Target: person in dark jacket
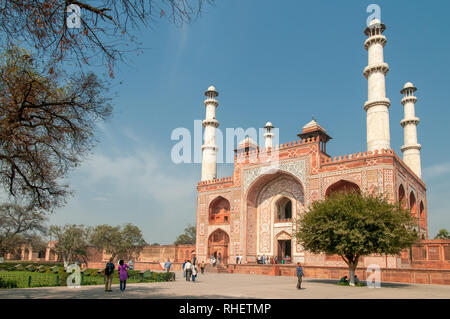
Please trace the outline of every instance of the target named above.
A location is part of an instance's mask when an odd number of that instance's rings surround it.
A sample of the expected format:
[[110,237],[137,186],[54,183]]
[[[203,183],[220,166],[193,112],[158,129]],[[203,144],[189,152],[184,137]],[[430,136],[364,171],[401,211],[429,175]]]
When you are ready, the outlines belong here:
[[302,281],[302,277],[304,276],[303,269],[300,262],[298,262],[297,265],[296,271],[298,279],[297,288],[297,289],[301,289]]
[[110,258],[109,262],[106,264],[105,271],[105,291],[111,292],[112,291],[111,289],[114,272],[115,266],[113,262],[113,258]]

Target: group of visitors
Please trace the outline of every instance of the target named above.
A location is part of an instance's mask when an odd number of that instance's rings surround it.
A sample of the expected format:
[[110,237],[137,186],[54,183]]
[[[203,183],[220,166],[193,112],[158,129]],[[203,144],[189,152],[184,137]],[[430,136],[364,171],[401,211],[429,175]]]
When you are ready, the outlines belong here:
[[242,264],[242,256],[240,255],[238,256],[236,256],[236,264]]
[[291,263],[291,257],[287,255],[283,258],[279,258],[278,256],[274,256],[276,257],[261,255],[263,256],[258,255],[257,258],[257,264],[287,264]]
[[[183,264],[183,275],[186,279],[186,281],[190,281],[192,277],[192,282],[195,282],[196,279],[198,274],[198,269],[194,262],[192,262],[192,264],[190,260],[185,260],[185,262]],[[200,271],[204,272],[204,268]]]
[[[105,277],[105,291],[110,292],[113,290],[111,288],[114,275],[115,266],[113,262],[113,258],[110,258],[109,262],[107,263],[104,271]],[[119,260],[118,267],[119,276],[120,284],[120,291],[124,291],[126,288],[126,283],[128,276],[128,269],[130,269],[129,265],[125,264],[123,260]]]
[[218,262],[220,264],[222,261],[222,256],[220,252],[217,255],[217,259],[215,255],[211,255],[210,260],[211,266],[215,267]]
[[[348,277],[349,276],[346,276],[342,277],[339,281],[339,283],[347,283],[349,282]],[[358,275],[354,275],[354,283],[356,284],[360,283],[360,281],[358,277],[356,276]]]

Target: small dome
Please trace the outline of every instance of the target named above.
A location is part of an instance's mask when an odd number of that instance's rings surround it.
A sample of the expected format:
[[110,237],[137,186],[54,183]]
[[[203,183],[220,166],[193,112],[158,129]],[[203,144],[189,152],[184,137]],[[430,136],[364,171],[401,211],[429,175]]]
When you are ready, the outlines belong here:
[[257,143],[251,138],[247,136],[247,137],[238,144],[238,146],[242,146],[248,143],[250,145],[257,145]]
[[210,85],[205,93],[205,97],[206,96],[210,98],[213,98],[218,96],[219,94],[216,90],[216,88],[215,87],[211,85],[211,87]]
[[273,127],[272,123],[269,121],[265,124],[265,128],[269,127]]
[[305,125],[304,124],[303,128],[307,128],[311,127],[318,126],[318,124],[315,119],[313,119]]
[[374,19],[369,23],[369,27],[370,26],[377,24],[381,24],[381,21],[378,19]]
[[400,92],[402,94],[408,93],[407,92],[407,90],[412,90],[412,92],[414,92],[418,89],[412,84],[414,83],[409,82],[405,83],[405,84],[403,88]]
[[405,84],[403,88],[405,89],[408,88],[413,88],[414,87],[413,83],[409,82],[405,83]]

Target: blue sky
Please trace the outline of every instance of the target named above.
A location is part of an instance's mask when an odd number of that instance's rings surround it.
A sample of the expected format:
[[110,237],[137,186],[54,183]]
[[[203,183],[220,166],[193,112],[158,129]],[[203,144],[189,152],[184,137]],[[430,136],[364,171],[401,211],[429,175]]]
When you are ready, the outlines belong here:
[[[181,126],[193,131],[194,120],[204,119],[203,92],[212,83],[220,93],[217,115],[221,127],[262,127],[269,120],[280,129],[280,143],[293,141],[303,125],[314,116],[333,138],[326,149],[332,157],[366,150],[364,102],[367,98],[367,83],[362,74],[367,62],[367,53],[363,47],[365,37],[363,31],[367,17],[366,8],[372,2],[381,6],[381,20],[387,25],[386,35],[385,60],[391,66],[387,78],[387,95],[391,100],[390,116],[391,146],[399,155],[404,133],[399,123],[403,116],[400,90],[405,82],[411,81],[418,87],[416,113],[421,120],[418,129],[419,142],[422,146],[422,161],[423,179],[427,185],[430,236],[442,228],[450,229],[450,157],[448,121],[450,114],[449,96],[450,78],[450,41],[447,24],[450,1],[319,1],[217,0],[217,5],[206,7],[202,17],[193,24],[179,27],[170,24],[164,17],[157,20],[152,29],[141,30],[138,36],[146,50],[142,55],[130,54],[130,65],[121,65],[114,81],[113,93],[115,108],[114,118],[98,127],[99,144],[83,165],[72,172],[68,180],[75,194],[64,208],[58,209],[49,222],[53,224],[73,223],[89,225],[134,223],[142,229],[147,242],[171,243],[188,223],[195,224],[196,184],[200,178],[201,164],[173,164],[170,155],[174,142],[170,137],[173,129]],[[233,165],[223,164],[218,167],[218,177],[231,175]]]

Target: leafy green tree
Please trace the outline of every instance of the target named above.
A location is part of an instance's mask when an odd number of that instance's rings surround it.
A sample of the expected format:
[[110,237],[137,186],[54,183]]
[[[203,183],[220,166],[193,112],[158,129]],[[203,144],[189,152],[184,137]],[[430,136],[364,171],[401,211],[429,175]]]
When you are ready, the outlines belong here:
[[86,258],[87,254],[87,249],[89,246],[88,240],[90,231],[90,228],[87,228],[83,225],[68,224],[64,226],[56,226],[52,225],[49,229],[49,233],[50,237],[56,240],[55,251],[58,255],[63,257],[69,264],[73,263],[77,260],[81,260]]
[[184,233],[178,236],[174,243],[176,245],[191,245],[196,243],[196,227],[191,225],[189,225],[184,229]]
[[403,209],[398,204],[392,204],[382,197],[368,194],[360,194],[356,192],[337,192],[322,201],[316,201],[312,203],[310,210],[301,217],[298,222],[298,231],[296,235],[299,242],[306,250],[315,253],[335,254],[340,255],[349,268],[350,284],[354,286],[354,276],[360,257],[375,254],[397,255],[403,249],[411,246],[419,238],[413,227],[414,223],[409,212]]
[[450,239],[450,233],[446,230],[448,229],[441,229],[441,231],[440,229],[435,237],[435,239]]
[[135,225],[129,223],[122,226],[99,225],[93,228],[90,238],[90,243],[98,249],[103,250],[107,253],[112,255],[112,258],[118,257],[122,259],[127,259],[135,257],[138,257],[143,247],[147,244],[144,239],[141,230]]

